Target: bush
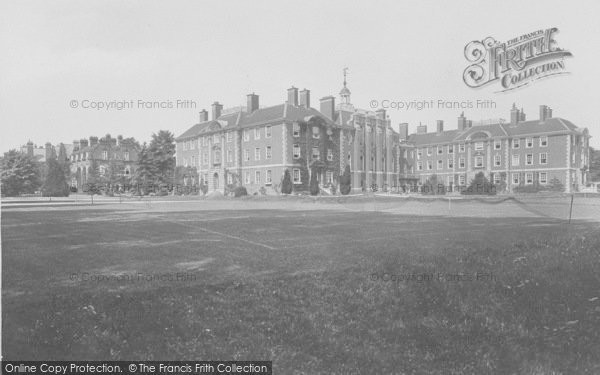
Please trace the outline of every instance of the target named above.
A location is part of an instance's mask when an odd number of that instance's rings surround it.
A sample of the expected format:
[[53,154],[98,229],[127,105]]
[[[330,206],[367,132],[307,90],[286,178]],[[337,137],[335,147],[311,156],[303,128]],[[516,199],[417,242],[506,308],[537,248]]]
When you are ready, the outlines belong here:
[[293,185],[291,179],[290,173],[288,169],[286,169],[284,173],[284,176],[281,185],[281,193],[286,194],[290,194],[292,193]]
[[461,191],[461,194],[466,195],[496,195],[496,186],[489,182],[489,181],[485,176],[483,172],[479,172],[471,182],[469,186]]
[[335,184],[331,184],[331,194],[334,195],[337,193],[337,185]]
[[247,190],[244,186],[237,186],[239,187],[235,187],[233,191],[235,197],[247,196],[248,195]]
[[261,195],[265,195],[267,194],[267,190],[266,187],[262,186],[259,190],[259,191]]
[[559,179],[555,177],[549,181],[548,188],[548,190],[555,192],[564,192],[564,186],[562,183]]
[[204,196],[205,195],[206,195],[208,191],[208,185],[205,183],[200,185],[200,189]]
[[421,186],[421,193],[424,195],[442,195],[446,194],[446,188],[442,182],[442,181],[438,179],[437,175],[434,174],[427,179],[423,186]]
[[343,195],[347,195],[350,193],[351,189],[351,177],[350,166],[346,165],[344,172],[340,178],[340,193]]
[[233,194],[234,189],[235,191],[236,184],[227,184],[225,187],[224,191],[224,195],[226,196],[230,196],[228,195]]

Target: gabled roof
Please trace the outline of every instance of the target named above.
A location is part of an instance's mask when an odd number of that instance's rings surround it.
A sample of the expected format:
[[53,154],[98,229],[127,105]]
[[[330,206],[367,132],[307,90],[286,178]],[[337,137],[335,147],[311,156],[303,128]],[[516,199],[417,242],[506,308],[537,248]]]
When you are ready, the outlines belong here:
[[550,132],[578,131],[577,127],[569,121],[561,118],[549,118],[544,121],[536,120],[527,121],[516,124],[518,125],[513,126],[509,124],[502,124],[502,126],[510,136],[514,136]]
[[443,143],[447,143],[451,142],[460,134],[459,130],[450,130],[448,131],[444,131],[440,133],[434,132],[435,133],[413,134],[409,135],[408,141],[419,145],[430,144]]
[[321,113],[313,108],[308,108],[300,106],[294,106],[286,103],[282,104],[258,109],[251,113],[243,112],[235,112],[220,116],[216,121],[212,120],[194,125],[175,139],[178,140],[191,138],[223,129],[236,129],[252,127],[257,125],[288,121],[290,122],[299,121],[303,121],[313,116],[317,116],[321,118],[329,125],[335,125],[335,123],[327,118]]
[[408,136],[408,141],[417,145],[425,145],[463,141],[473,138],[477,138],[480,132],[484,134],[488,137],[516,137],[539,134],[560,133],[581,132],[579,128],[569,121],[561,118],[550,118],[543,121],[535,120],[519,122],[516,126],[508,123],[500,123],[485,125],[476,125],[461,131],[457,129],[438,133],[412,134]]

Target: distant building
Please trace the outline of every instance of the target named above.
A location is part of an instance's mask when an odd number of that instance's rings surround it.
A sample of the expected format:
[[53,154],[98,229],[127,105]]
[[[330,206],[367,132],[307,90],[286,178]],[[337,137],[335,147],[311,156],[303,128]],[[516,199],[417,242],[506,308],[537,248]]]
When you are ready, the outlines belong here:
[[334,96],[320,98],[319,111],[311,106],[310,90],[299,90],[293,86],[287,90],[287,101],[282,104],[263,108],[259,108],[259,96],[254,93],[247,95],[247,106],[224,114],[222,105],[216,101],[212,106],[212,117],[209,121],[207,111],[200,112],[200,122],[176,138],[176,158],[178,166],[193,167],[197,169],[201,183],[206,183],[210,191],[223,191],[226,185],[238,184],[246,187],[250,194],[264,187],[270,194],[282,180],[285,170],[289,170],[295,191],[307,190],[311,174],[315,173],[320,186],[324,188],[339,184],[339,178],[347,164],[351,166],[354,190],[361,190],[373,183],[389,183],[397,179],[398,163],[394,161],[394,148],[399,142],[398,134],[393,132],[383,110],[376,113],[354,109],[350,101],[350,92],[344,79],[344,85],[340,93],[341,103],[336,106]]
[[140,150],[138,145],[132,138],[124,139],[121,135],[113,139],[109,134],[102,138],[92,136],[87,139],[75,140],[72,145],[71,162],[71,171],[72,175],[71,182],[71,187],[81,188],[88,182],[93,161],[95,161],[98,177],[104,177],[109,172],[110,168],[116,168],[115,176],[117,176],[120,184],[129,184],[134,173]]
[[428,132],[425,125],[418,126],[417,132],[408,136],[408,128],[406,124],[401,124],[400,137],[406,139],[401,145],[401,176],[404,180],[423,183],[434,174],[447,186],[466,186],[479,171],[496,184],[505,183],[509,192],[518,186],[538,184],[546,185],[555,178],[564,186],[566,192],[577,191],[585,185],[590,163],[589,146],[589,133],[587,128],[579,128],[569,121],[552,115],[552,109],[544,105],[540,106],[539,120],[527,120],[524,112],[513,105],[510,121],[500,121],[484,122],[475,125],[462,114],[458,118],[457,129],[445,130],[443,121],[438,121],[434,132]]
[[29,156],[41,163],[45,163],[48,159],[52,157],[56,157],[57,153],[57,147],[52,145],[49,141],[45,143],[44,147],[35,145],[29,140],[25,145],[21,146],[21,153]]

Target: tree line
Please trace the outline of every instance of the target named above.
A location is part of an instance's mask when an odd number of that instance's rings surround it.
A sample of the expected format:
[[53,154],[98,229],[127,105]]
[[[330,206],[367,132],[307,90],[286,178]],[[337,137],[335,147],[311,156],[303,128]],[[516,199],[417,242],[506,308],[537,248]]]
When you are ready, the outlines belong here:
[[[173,134],[168,131],[163,130],[153,134],[149,143],[144,143],[140,148],[133,175],[126,178],[123,174],[123,161],[112,159],[100,169],[101,165],[95,158],[90,159],[89,171],[86,177],[87,193],[92,194],[99,194],[104,189],[127,184],[141,186],[172,184],[181,183],[184,178],[194,173],[184,168],[175,168],[175,139]],[[1,188],[2,196],[15,196],[31,194],[40,194],[44,196],[68,196],[71,191],[69,182],[73,176],[71,169],[71,162],[62,143],[57,154],[53,150],[43,163],[39,161],[34,157],[14,149],[6,153],[0,162],[1,170]]]

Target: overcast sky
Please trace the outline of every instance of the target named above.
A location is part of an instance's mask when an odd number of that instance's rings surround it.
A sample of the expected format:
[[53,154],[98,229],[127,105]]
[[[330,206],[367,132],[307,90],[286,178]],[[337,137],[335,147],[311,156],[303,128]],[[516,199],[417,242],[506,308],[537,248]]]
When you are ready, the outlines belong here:
[[[470,119],[508,118],[512,103],[522,106],[530,119],[538,117],[538,106],[545,103],[553,108],[555,114],[591,131],[593,146],[600,147],[599,85],[600,2],[596,1],[393,1],[210,1],[5,1],[0,2],[0,119],[3,131],[0,140],[0,151],[18,147],[30,139],[37,144],[66,142],[95,135],[132,136],[143,142],[160,129],[167,129],[178,135],[197,122],[199,111],[217,100],[229,107],[245,104],[246,93],[259,93],[261,106],[282,103],[286,98],[286,89],[291,86],[311,89],[313,106],[318,108],[318,98],[338,93],[342,85],[342,68],[349,67],[348,85],[355,107],[369,109],[371,101],[447,100],[452,101],[493,100],[498,108],[464,110]],[[536,30],[557,27],[560,31],[556,36],[557,45],[574,53],[564,62],[570,74],[538,81],[522,89],[500,94],[498,83],[477,90],[463,84],[462,75],[468,64],[463,54],[466,43],[491,36],[502,42]],[[412,133],[420,121],[433,129],[438,118],[444,120],[447,129],[455,128],[460,109],[435,109],[420,110],[388,110],[393,124],[408,122]],[[100,110],[80,108],[84,101],[134,101],[134,108],[119,110]],[[138,109],[138,101],[171,101],[175,107],[178,99],[194,101],[196,108]],[[78,108],[70,108],[74,100]]]

